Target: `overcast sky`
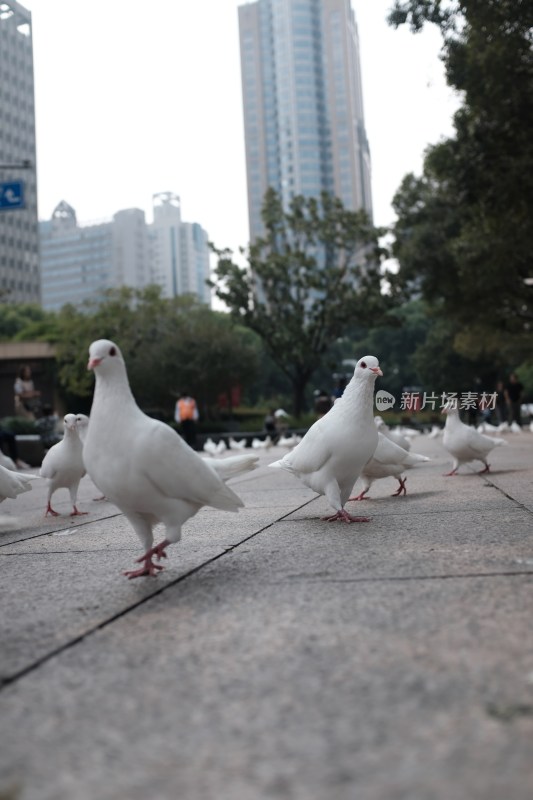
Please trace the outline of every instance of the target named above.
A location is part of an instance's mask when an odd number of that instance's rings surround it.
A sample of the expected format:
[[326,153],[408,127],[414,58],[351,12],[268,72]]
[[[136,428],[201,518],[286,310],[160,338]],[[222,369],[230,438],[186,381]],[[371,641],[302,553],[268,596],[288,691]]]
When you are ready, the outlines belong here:
[[[151,222],[152,194],[171,190],[180,196],[183,221],[201,223],[217,246],[235,248],[248,242],[248,227],[237,8],[240,0],[21,0],[32,11],[36,100],[39,218],[48,219],[57,203],[64,199],[74,207],[81,222],[107,218],[122,208],[143,208]],[[418,35],[388,27],[385,20],[393,0],[352,0],[359,28],[366,130],[371,148],[374,220],[378,226],[393,222],[392,198],[406,172],[420,173],[424,148],[452,132],[451,118],[458,101],[445,83],[439,55],[441,37],[435,28]]]

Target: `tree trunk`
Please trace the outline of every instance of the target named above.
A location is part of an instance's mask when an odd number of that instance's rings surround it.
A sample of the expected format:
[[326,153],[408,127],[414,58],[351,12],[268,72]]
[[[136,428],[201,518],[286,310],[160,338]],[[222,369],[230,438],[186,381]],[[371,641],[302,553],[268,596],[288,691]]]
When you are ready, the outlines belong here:
[[298,419],[306,409],[305,396],[305,390],[310,376],[295,376],[292,381],[293,385],[293,415]]

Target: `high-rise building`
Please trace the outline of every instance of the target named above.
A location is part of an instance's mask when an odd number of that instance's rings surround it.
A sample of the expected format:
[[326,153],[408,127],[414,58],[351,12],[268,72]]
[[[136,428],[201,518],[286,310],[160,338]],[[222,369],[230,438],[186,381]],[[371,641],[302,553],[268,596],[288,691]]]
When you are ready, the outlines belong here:
[[42,306],[48,310],[58,310],[67,303],[78,306],[86,300],[101,301],[107,289],[125,286],[140,289],[150,284],[160,284],[165,298],[183,294],[193,294],[202,302],[210,304],[210,291],[205,282],[209,276],[210,256],[207,234],[199,224],[182,222],[179,197],[169,192],[154,195],[154,222],[147,225],[144,211],[135,208],[118,211],[111,220],[83,225],[78,223],[75,210],[63,200],[55,208],[50,220],[40,222],[40,237],[42,284]]
[[41,303],[39,267],[39,236],[37,203],[35,125],[32,30],[31,13],[14,0],[0,0],[0,302],[19,303],[26,302]]
[[210,304],[210,291],[206,284],[210,271],[210,256],[207,233],[198,223],[182,223],[180,197],[172,192],[163,192],[153,196],[153,224],[150,229],[153,242],[153,265],[155,282],[164,287],[165,296],[172,297],[184,294],[193,294],[202,302]]
[[350,0],[257,0],[238,7],[248,192],[250,239],[254,240],[262,231],[261,210],[265,193],[270,186],[280,194],[286,207],[294,195],[319,197],[323,190],[338,196],[349,210],[364,209],[372,215],[369,147],[365,132],[357,25]]

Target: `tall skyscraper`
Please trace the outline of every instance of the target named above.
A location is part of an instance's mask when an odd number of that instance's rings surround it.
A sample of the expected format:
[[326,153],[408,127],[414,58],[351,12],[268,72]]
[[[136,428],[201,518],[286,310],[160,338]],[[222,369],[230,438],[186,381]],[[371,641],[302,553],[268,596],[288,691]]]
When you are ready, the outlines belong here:
[[205,283],[210,274],[210,255],[207,232],[197,223],[184,223],[181,218],[181,205],[179,196],[171,192],[162,192],[153,196],[153,224],[151,228],[153,247],[154,282],[162,286],[166,297],[173,297],[184,294],[194,294],[202,302],[211,304],[210,290]]
[[369,145],[365,133],[357,24],[349,0],[257,0],[239,7],[239,20],[248,195],[250,239],[254,239],[262,232],[261,209],[266,190],[271,186],[279,193],[286,206],[294,195],[319,196],[322,191],[336,194],[350,210],[364,209],[372,215]]
[[37,203],[33,58],[31,13],[14,0],[1,0],[0,5],[0,302],[18,303],[25,302],[40,303],[39,238]]

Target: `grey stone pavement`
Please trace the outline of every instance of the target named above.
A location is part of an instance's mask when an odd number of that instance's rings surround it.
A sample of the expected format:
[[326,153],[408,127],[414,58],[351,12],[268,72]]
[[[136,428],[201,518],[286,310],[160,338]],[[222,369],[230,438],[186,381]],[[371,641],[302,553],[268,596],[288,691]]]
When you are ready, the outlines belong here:
[[237,515],[206,508],[187,523],[182,541],[170,547],[163,574],[130,582],[121,575],[141,552],[138,541],[122,515],[109,502],[92,500],[98,493],[87,476],[81,483],[79,506],[90,514],[72,519],[66,489],[53,496],[61,517],[44,519],[45,481],[35,481],[33,491],[0,505],[0,613],[1,619],[0,800],[511,800],[533,799],[533,433],[524,432],[505,436],[509,445],[492,451],[492,473],[481,476],[466,466],[452,479],[441,475],[452,464],[439,439],[417,436],[412,447],[433,460],[408,472],[407,497],[390,497],[397,484],[392,478],[375,482],[368,501],[349,504],[350,510],[371,516],[371,522],[351,525],[322,521],[328,504],[284,472],[265,467],[281,450],[261,451],[261,468],[231,481],[246,505]]

